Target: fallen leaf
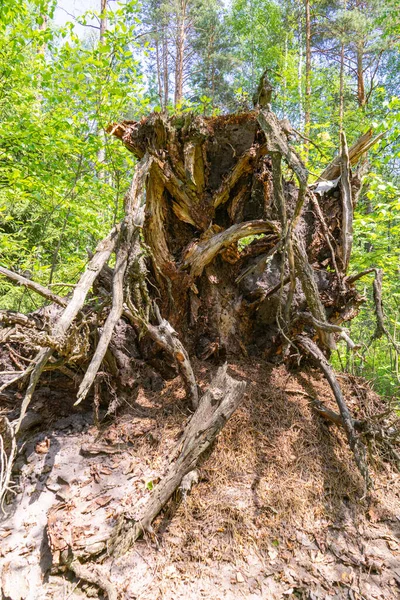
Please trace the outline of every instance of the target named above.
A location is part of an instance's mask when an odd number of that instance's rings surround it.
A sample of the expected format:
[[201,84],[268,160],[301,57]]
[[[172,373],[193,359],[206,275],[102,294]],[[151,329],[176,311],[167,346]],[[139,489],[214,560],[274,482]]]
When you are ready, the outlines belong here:
[[236,581],[239,583],[243,583],[245,580],[241,572],[239,570],[236,574]]
[[48,451],[50,447],[50,439],[46,437],[45,439],[37,443],[35,449],[36,453],[41,454],[46,454]]
[[110,503],[111,499],[112,501],[112,496],[101,496],[97,498],[81,512],[84,514],[86,514],[93,511],[103,507]]
[[378,512],[372,508],[371,507],[368,511],[369,520],[373,523],[375,523],[379,521],[380,520],[380,516]]

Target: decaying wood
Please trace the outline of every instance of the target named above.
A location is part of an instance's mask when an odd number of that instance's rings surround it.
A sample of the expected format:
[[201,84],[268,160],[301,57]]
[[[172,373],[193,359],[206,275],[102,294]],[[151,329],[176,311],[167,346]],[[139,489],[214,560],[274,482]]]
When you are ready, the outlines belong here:
[[6,496],[10,490],[10,485],[13,465],[17,451],[17,442],[13,428],[6,416],[0,416],[0,512],[5,515],[4,505]]
[[294,228],[299,217],[304,203],[306,193],[308,177],[308,173],[303,163],[294,150],[289,146],[285,132],[281,124],[274,113],[260,110],[258,120],[267,138],[267,147],[270,153],[278,153],[286,160],[288,165],[294,172],[298,180],[299,187],[298,194],[298,198],[292,219],[291,227]]
[[213,204],[215,208],[228,201],[232,190],[242,176],[242,175],[251,171],[252,167],[252,160],[255,156],[256,152],[254,148],[252,148],[245,152],[239,159],[232,170],[223,182],[220,189],[213,195]]
[[[84,304],[86,297],[92,286],[94,281],[104,265],[108,260],[114,247],[119,230],[119,226],[113,229],[106,239],[99,244],[94,255],[75,288],[71,299],[62,313],[53,329],[53,336],[62,340],[71,325]],[[38,353],[34,361],[26,370],[25,375],[29,374],[29,380],[22,404],[19,418],[14,428],[14,436],[17,436],[22,422],[31,401],[34,391],[42,373],[47,363],[53,355],[53,349],[49,348],[43,348]],[[0,501],[2,503],[9,487],[11,474],[12,465],[16,455],[17,447],[14,443],[13,450],[13,454],[9,458],[9,462],[11,467],[8,471],[8,480],[4,482],[3,488],[0,491]]]
[[203,239],[201,237],[199,242],[189,249],[184,259],[183,268],[190,268],[190,274],[193,279],[200,276],[204,269],[224,247],[229,246],[242,238],[263,233],[270,231],[276,235],[279,235],[279,228],[277,224],[269,221],[262,221],[260,220],[237,224],[232,226],[226,230],[211,236],[205,235]]
[[[297,276],[301,283],[304,294],[306,298],[309,309],[313,317],[318,321],[324,323],[326,322],[326,315],[325,310],[320,299],[319,292],[311,265],[309,263],[303,241],[298,237],[294,237],[294,254]],[[335,343],[332,334],[321,328],[317,328],[322,343],[328,348],[335,349]]]
[[[83,306],[86,298],[96,278],[103,266],[108,260],[114,247],[119,230],[119,226],[114,228],[107,238],[99,244],[93,257],[75,288],[71,299],[54,327],[53,334],[55,338],[63,339],[70,326]],[[53,349],[48,348],[41,349],[35,359],[34,366],[31,373],[27,390],[22,404],[20,416],[15,432],[17,433],[20,425],[31,400],[36,385],[45,366],[53,353]]]
[[326,221],[318,201],[314,193],[309,189],[309,196],[317,215],[322,227],[327,245],[328,245],[332,262],[338,281],[342,281],[342,275],[338,267],[335,251],[332,243],[333,237],[330,232],[327,226]]
[[[79,389],[77,403],[87,395],[94,381],[99,397],[99,368],[115,396],[126,392],[137,375],[133,368],[124,384],[124,369],[136,360],[160,365],[174,373],[173,360],[184,384],[193,415],[161,479],[135,517],[122,516],[109,543],[109,550],[120,555],[144,532],[151,531],[153,521],[227,421],[240,402],[246,385],[227,376],[226,367],[219,370],[209,389],[200,400],[190,354],[222,361],[227,354],[248,353],[285,360],[292,345],[317,361],[332,388],[341,414],[334,417],[342,423],[359,469],[368,482],[365,450],[326,355],[335,347],[335,337],[342,336],[353,350],[358,348],[340,323],[355,316],[363,299],[353,284],[360,275],[345,277],[351,250],[352,192],[355,182],[349,167],[377,140],[370,131],[347,151],[344,138],[341,153],[321,176],[331,181],[320,203],[308,186],[308,170],[291,146],[290,130],[266,106],[249,113],[211,117],[159,114],[114,126],[112,131],[139,160],[125,203],[125,219],[96,250],[70,299],[54,295],[49,289],[0,268],[0,273],[35,290],[64,309],[52,327],[36,324],[35,316],[0,314],[4,339],[11,344],[29,343],[29,348],[43,347],[20,377],[30,378],[14,433],[14,442],[38,380],[46,366],[67,368],[73,361],[68,349],[75,331],[88,340],[81,362],[86,371]],[[377,275],[374,291],[377,308],[377,334],[385,333],[381,297],[381,281]],[[135,359],[116,346],[119,328],[132,337]],[[74,559],[70,566],[80,576],[93,581],[97,576]],[[87,297],[93,283],[101,308],[100,317],[93,317],[94,300]],[[11,472],[8,467],[0,474],[4,494],[9,487]],[[116,246],[116,263],[113,269],[106,264]],[[283,162],[295,176],[285,181]],[[103,581],[96,582],[110,594]],[[57,362],[49,365],[54,353]],[[317,332],[317,343],[310,339]]]
[[148,322],[147,329],[152,338],[162,347],[171,354],[175,361],[182,378],[188,398],[191,403],[193,410],[197,409],[199,401],[197,384],[190,361],[188,353],[179,339],[177,333],[170,324],[169,322],[162,318],[157,305],[155,305],[156,313],[158,321],[158,326],[154,326]]
[[69,568],[81,582],[85,581],[95,585],[106,592],[109,600],[118,600],[118,594],[115,585],[106,579],[100,572],[97,566],[93,565],[89,568],[87,565],[81,564],[78,560],[74,560],[69,564]]
[[237,381],[230,377],[227,373],[227,366],[219,367],[219,369],[209,388],[200,401],[197,409],[185,430],[176,450],[173,454],[177,458],[170,463],[164,476],[153,490],[149,499],[141,510],[138,518],[133,521],[122,517],[117,525],[113,536],[109,543],[108,551],[117,555],[125,553],[143,532],[152,532],[152,522],[181,484],[183,477],[195,468],[200,457],[211,444],[238,406],[245,392],[246,383]]
[[[386,132],[382,132],[373,138],[373,130],[370,129],[359,137],[349,149],[349,161],[351,166],[355,165],[365,153],[382,139]],[[339,154],[324,170],[319,177],[317,181],[332,181],[336,179],[340,176],[341,168],[341,155]]]
[[345,132],[341,131],[341,153],[340,174],[342,195],[341,193],[342,205],[342,259],[344,274],[347,270],[351,253],[353,238],[353,207],[351,186],[350,161]]

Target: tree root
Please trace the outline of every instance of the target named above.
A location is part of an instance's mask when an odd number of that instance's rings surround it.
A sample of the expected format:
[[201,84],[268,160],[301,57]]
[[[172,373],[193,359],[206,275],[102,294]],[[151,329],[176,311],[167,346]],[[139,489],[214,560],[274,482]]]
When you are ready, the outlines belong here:
[[358,468],[365,482],[366,489],[369,489],[371,485],[366,458],[366,450],[364,445],[356,433],[353,419],[347,406],[333,370],[325,356],[316,344],[311,340],[304,336],[297,336],[296,340],[314,359],[323,372],[333,392],[336,401],[338,405],[343,426],[345,430],[349,445],[353,453]]
[[132,520],[122,515],[108,544],[108,553],[120,555],[126,552],[143,532],[153,533],[152,522],[181,484],[183,477],[195,468],[200,457],[211,444],[238,406],[245,392],[246,383],[237,381],[227,375],[227,364],[218,370],[207,391],[200,400],[199,405],[186,428],[180,441],[173,454],[173,459],[169,465],[165,475],[153,490],[149,499],[136,519]]
[[95,585],[106,593],[109,600],[118,600],[118,594],[115,588],[115,586],[102,575],[96,565],[92,565],[90,569],[86,566],[77,560],[74,560],[68,565],[70,570],[74,573],[77,578],[81,580]]
[[[382,415],[378,415],[378,421],[372,422],[366,420],[354,419],[353,422],[354,430],[359,433],[360,437],[368,444],[372,442],[376,443],[381,454],[388,454],[391,459],[391,463],[400,471],[400,456],[399,451],[394,447],[399,445],[400,435],[400,429],[392,425],[388,425],[385,421],[386,414]],[[313,409],[323,418],[329,422],[338,426],[344,429],[344,423],[340,414],[325,406],[323,402],[313,397],[306,393],[303,394],[311,399]],[[303,390],[285,390],[288,393],[302,394]]]

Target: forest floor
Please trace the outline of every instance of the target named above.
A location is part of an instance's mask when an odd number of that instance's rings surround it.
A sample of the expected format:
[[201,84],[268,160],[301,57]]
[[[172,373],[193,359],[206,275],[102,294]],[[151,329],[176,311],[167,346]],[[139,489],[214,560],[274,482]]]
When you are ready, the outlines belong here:
[[[311,407],[309,395],[334,408],[334,400],[326,381],[314,370],[290,373],[284,368],[248,360],[230,363],[229,374],[248,383],[245,399],[199,467],[199,481],[187,496],[173,498],[157,523],[157,537],[146,537],[120,558],[105,558],[95,569],[111,582],[123,600],[258,599],[395,599],[400,597],[400,475],[382,460],[372,466],[374,488],[370,498],[363,500],[363,485],[342,432],[336,426],[326,424]],[[101,590],[74,577],[72,573],[51,574],[51,565],[68,545],[78,552],[94,551],[99,540],[109,535],[116,516],[122,511],[134,511],[146,497],[162,472],[168,457],[190,415],[179,378],[158,389],[160,381],[150,381],[132,391],[132,401],[119,407],[114,418],[106,417],[98,429],[93,423],[93,412],[90,401],[74,409],[75,390],[64,380],[52,385],[45,381],[36,393],[31,409],[38,426],[28,431],[17,466],[19,474],[18,491],[6,519],[0,522],[0,578],[3,600],[25,600],[103,598]],[[379,398],[362,381],[342,375],[340,381],[354,416],[370,415],[382,408]],[[195,366],[199,384],[205,388],[215,367],[198,361]],[[0,410],[7,414],[15,405],[15,399],[2,396]]]

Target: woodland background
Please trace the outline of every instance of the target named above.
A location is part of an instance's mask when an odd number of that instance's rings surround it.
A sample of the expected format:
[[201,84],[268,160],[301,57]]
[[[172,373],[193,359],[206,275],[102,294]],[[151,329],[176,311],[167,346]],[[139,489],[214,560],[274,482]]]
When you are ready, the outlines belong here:
[[[384,269],[384,301],[387,325],[395,341],[398,337],[400,301],[399,261],[400,247],[400,54],[400,8],[397,0],[340,0],[336,1],[270,0],[151,0],[122,2],[99,0],[94,10],[71,12],[70,2],[2,0],[0,12],[0,264],[66,294],[84,268],[88,253],[122,216],[123,198],[132,177],[134,159],[106,130],[110,123],[126,119],[138,120],[153,111],[212,115],[249,110],[261,74],[267,66],[275,91],[272,108],[280,118],[287,117],[299,134],[292,142],[310,170],[310,180],[329,162],[339,147],[341,71],[343,79],[343,126],[350,144],[369,128],[387,133],[369,157],[367,173],[356,211],[351,273],[374,266]],[[334,365],[371,380],[382,395],[395,396],[399,387],[398,356],[385,336],[368,345],[375,328],[370,275],[357,284],[368,299],[356,320],[351,323],[351,337],[362,344],[359,354],[348,353],[344,344],[332,358]],[[37,297],[2,278],[0,282],[0,308],[24,311],[39,307]]]

